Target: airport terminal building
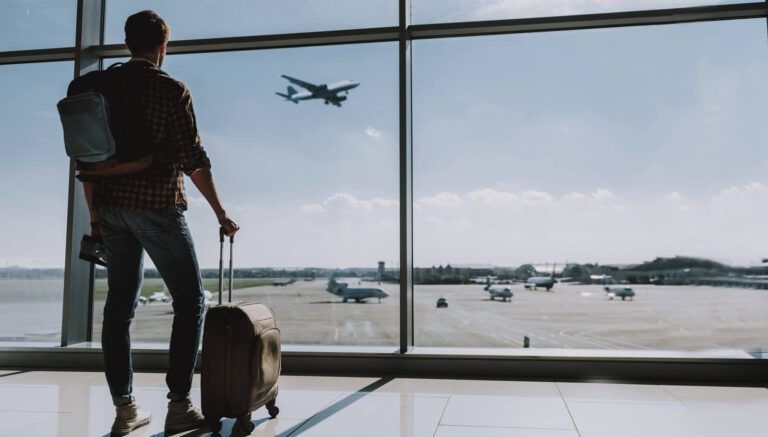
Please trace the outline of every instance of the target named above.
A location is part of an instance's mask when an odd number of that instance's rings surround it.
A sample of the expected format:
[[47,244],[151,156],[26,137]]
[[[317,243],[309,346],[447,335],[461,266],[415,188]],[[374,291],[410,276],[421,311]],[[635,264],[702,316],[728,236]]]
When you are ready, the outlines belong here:
[[[586,437],[616,435],[699,437],[763,435],[768,404],[768,203],[768,132],[764,128],[768,93],[768,3],[731,0],[475,0],[367,0],[252,2],[81,0],[14,0],[0,4],[0,179],[3,188],[0,224],[0,435],[108,436],[116,413],[107,383],[102,336],[109,287],[106,268],[80,256],[83,236],[93,233],[80,165],[67,154],[58,104],[74,78],[136,60],[125,45],[125,21],[133,13],[152,8],[171,30],[165,57],[153,65],[184,85],[198,136],[192,142],[205,150],[223,207],[240,227],[230,253],[203,190],[188,176],[173,208],[186,221],[199,267],[205,312],[221,304],[219,273],[231,280],[233,301],[263,304],[273,312],[279,333],[277,410],[260,408],[243,421],[223,417],[219,435]],[[154,419],[126,435],[216,435],[210,426],[175,434],[164,428],[171,331],[178,308],[157,260],[142,252],[141,276],[129,333],[134,371],[132,395]],[[206,350],[201,345],[189,398],[194,405],[206,404],[201,391]]]

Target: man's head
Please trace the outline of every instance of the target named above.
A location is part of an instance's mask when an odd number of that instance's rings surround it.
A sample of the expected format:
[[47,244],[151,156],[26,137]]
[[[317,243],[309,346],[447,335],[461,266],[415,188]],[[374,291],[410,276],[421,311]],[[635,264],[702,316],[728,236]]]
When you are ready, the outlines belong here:
[[166,50],[166,44],[170,35],[170,31],[168,26],[164,20],[156,13],[150,10],[145,10],[132,15],[126,20],[125,27],[125,41],[126,45],[133,56],[140,56],[156,62],[157,66],[160,67],[164,58]]

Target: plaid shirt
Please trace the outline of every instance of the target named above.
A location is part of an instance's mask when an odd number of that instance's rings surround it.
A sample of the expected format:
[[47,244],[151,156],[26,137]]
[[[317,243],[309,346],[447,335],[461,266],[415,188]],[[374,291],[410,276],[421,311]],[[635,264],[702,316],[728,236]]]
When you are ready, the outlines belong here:
[[[81,176],[81,180],[94,182],[93,207],[111,207],[136,210],[151,210],[178,205],[186,210],[187,204],[184,186],[183,173],[189,175],[200,169],[210,168],[210,162],[202,146],[198,132],[190,93],[182,82],[163,76],[154,76],[139,97],[140,104],[145,109],[146,119],[154,140],[158,146],[151,167],[144,171],[126,176],[99,178],[92,179]],[[129,62],[150,62],[142,59],[133,59]]]

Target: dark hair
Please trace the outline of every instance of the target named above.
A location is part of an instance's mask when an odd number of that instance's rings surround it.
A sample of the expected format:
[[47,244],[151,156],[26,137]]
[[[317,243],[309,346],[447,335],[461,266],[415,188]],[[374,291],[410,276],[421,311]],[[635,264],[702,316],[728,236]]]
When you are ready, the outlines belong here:
[[132,15],[126,20],[125,27],[125,42],[131,52],[135,54],[154,50],[167,41],[169,37],[170,31],[168,26],[164,20],[155,12],[151,10],[145,10]]

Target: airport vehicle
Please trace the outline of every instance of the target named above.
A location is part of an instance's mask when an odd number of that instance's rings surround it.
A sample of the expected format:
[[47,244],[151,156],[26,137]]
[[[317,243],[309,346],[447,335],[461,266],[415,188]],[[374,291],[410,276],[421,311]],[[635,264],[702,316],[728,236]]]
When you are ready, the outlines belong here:
[[606,292],[609,299],[612,300],[617,297],[622,298],[620,299],[625,300],[628,298],[632,301],[636,293],[632,288],[623,286],[607,286],[603,288]]
[[143,304],[142,305],[146,304],[148,300],[147,297],[140,295],[139,298],[139,303]]
[[484,288],[484,290],[490,293],[491,300],[495,300],[496,297],[501,297],[503,302],[507,302],[509,298],[509,301],[513,297],[513,293],[510,286],[506,285],[493,285],[490,278],[487,278],[486,285]]
[[382,298],[388,297],[389,295],[379,288],[350,288],[347,283],[339,282],[338,283],[333,275],[329,280],[326,290],[331,293],[342,298],[344,304],[350,299],[356,300],[354,302],[360,303],[370,298],[378,298],[379,304]]
[[338,95],[341,93],[348,94],[349,90],[358,87],[361,83],[349,80],[346,80],[329,84],[323,84],[317,85],[307,82],[285,75],[280,75],[286,80],[305,89],[307,91],[298,91],[291,86],[287,87],[286,94],[275,92],[278,96],[283,97],[286,101],[290,101],[296,104],[303,100],[322,99],[326,105],[331,104],[341,108],[341,102],[347,100],[347,96]]
[[162,292],[156,292],[151,294],[148,298],[148,302],[169,302],[170,298],[166,295],[164,291],[160,291]]
[[448,306],[447,300],[443,297],[439,297],[436,303],[436,308],[447,308]]
[[296,282],[296,278],[289,278],[291,279],[283,280],[274,280],[272,284],[274,286],[287,286],[292,284]]

